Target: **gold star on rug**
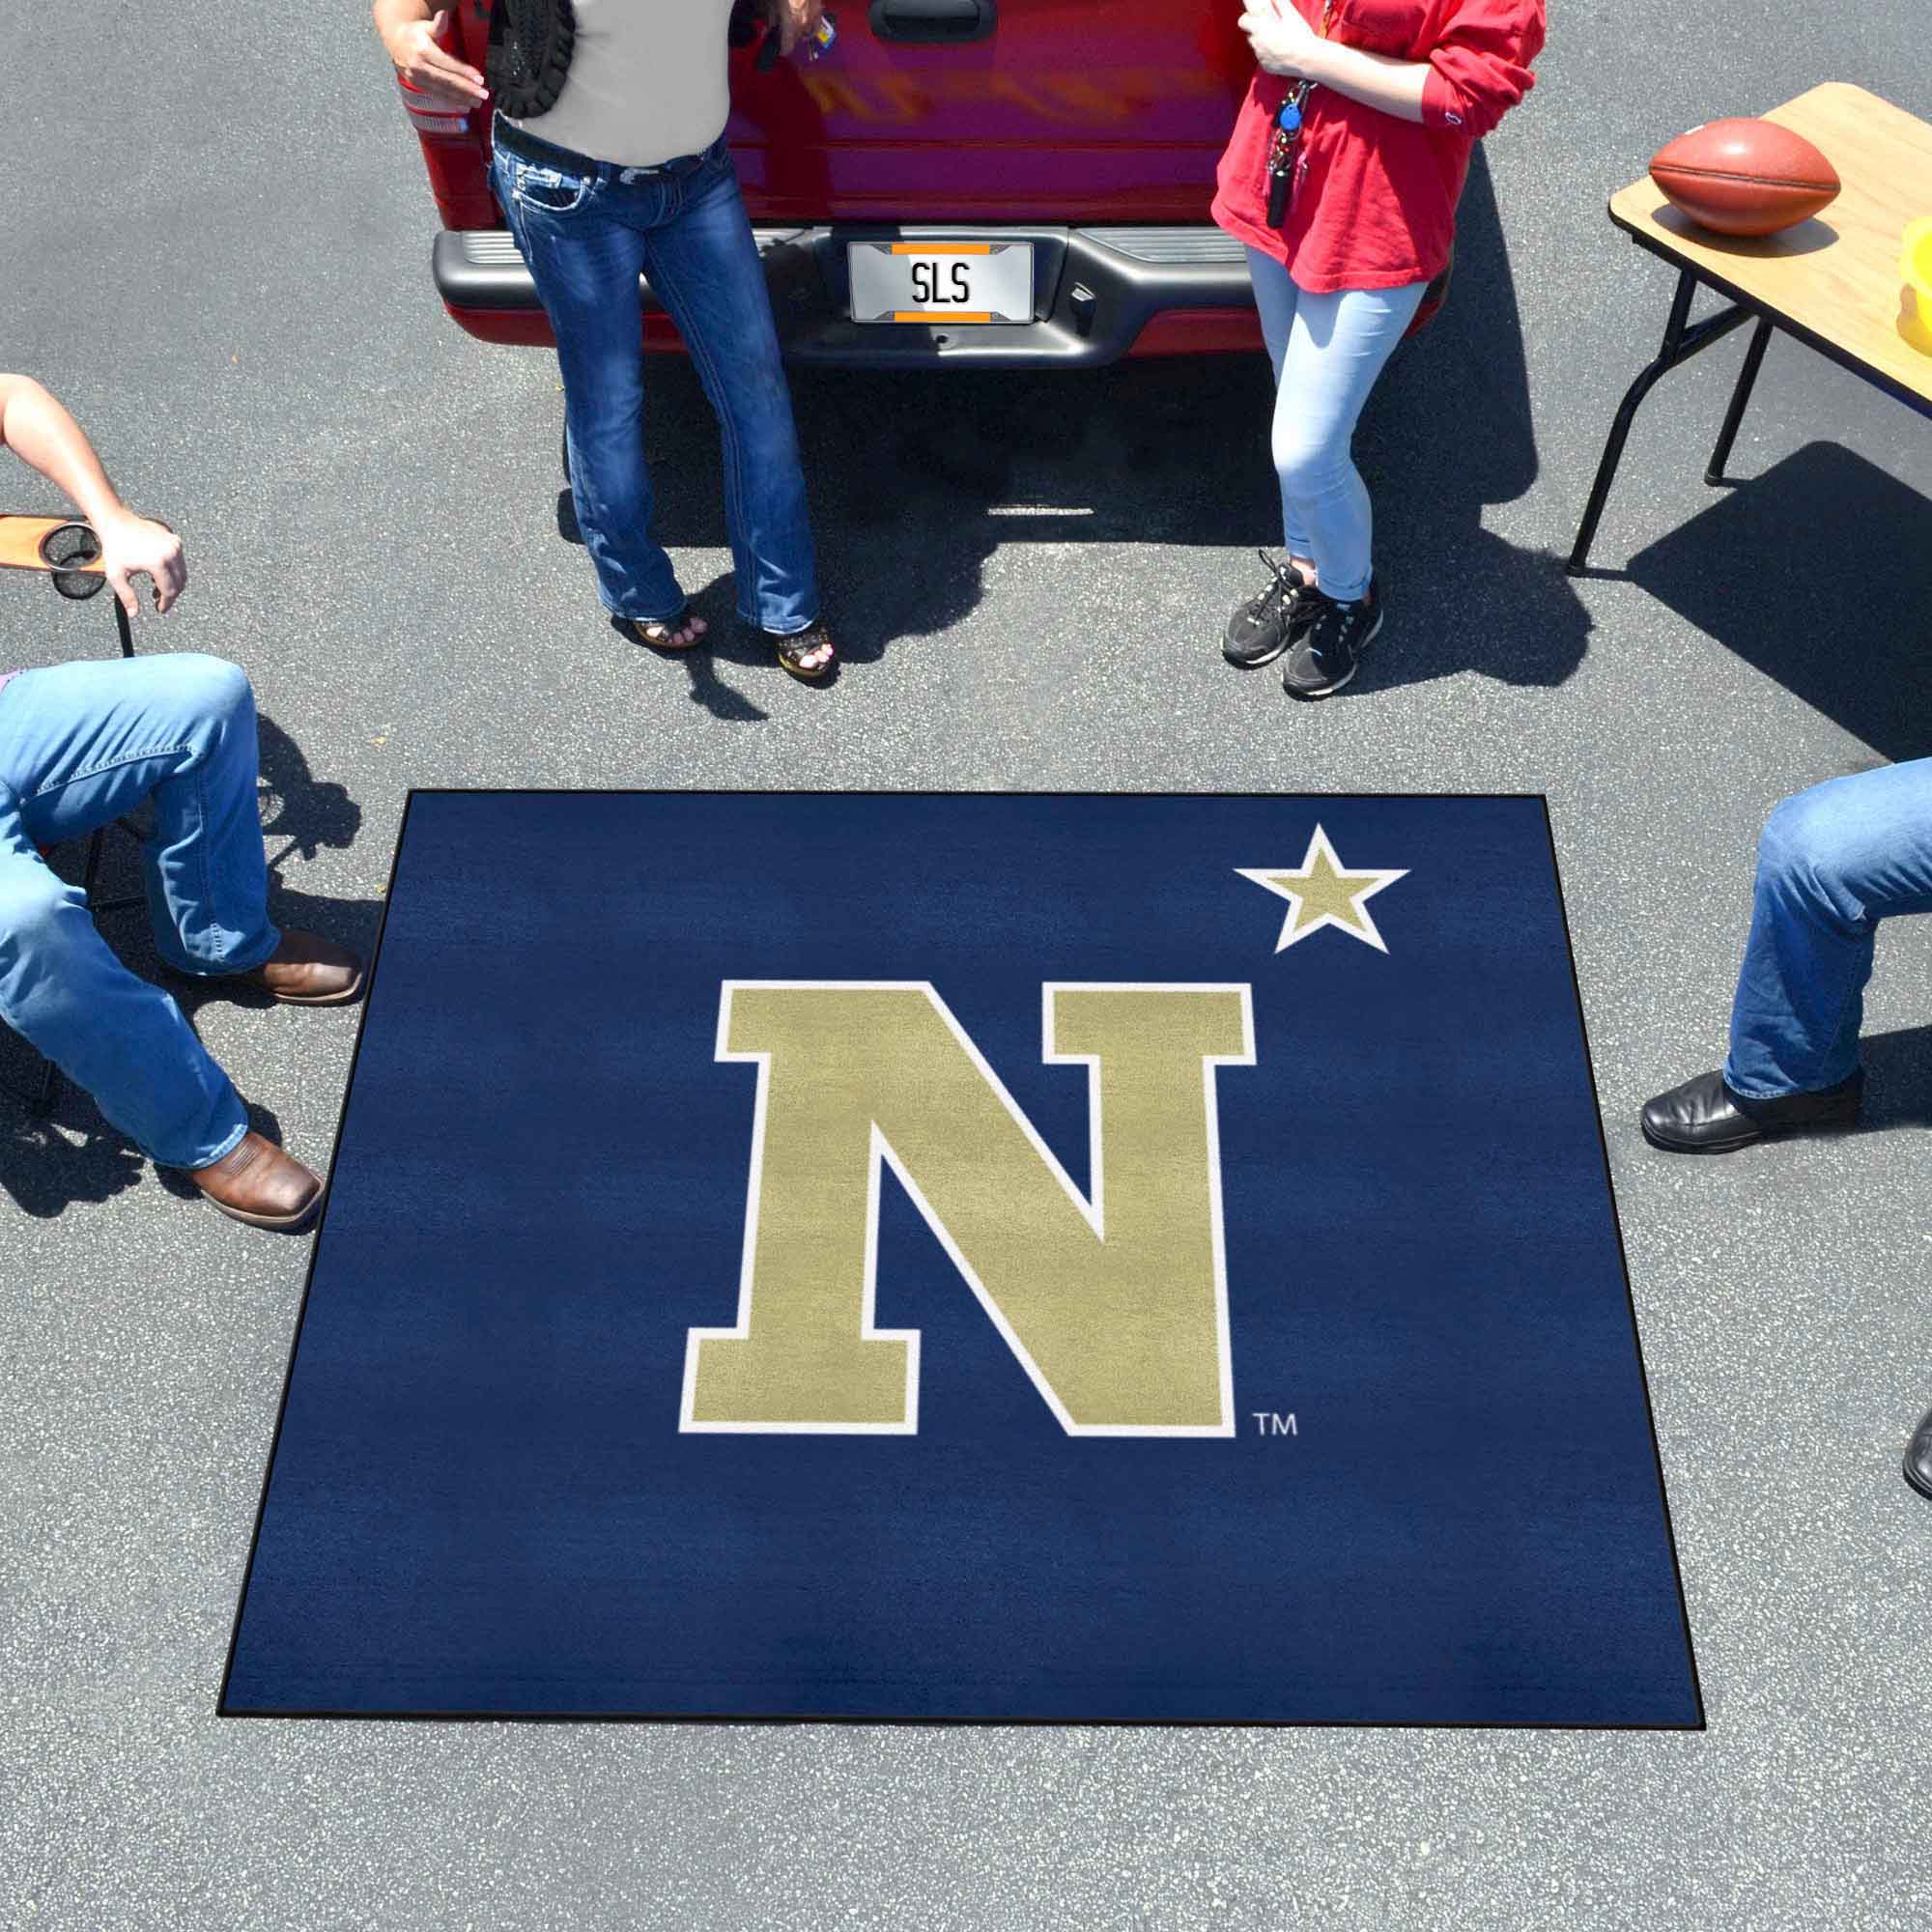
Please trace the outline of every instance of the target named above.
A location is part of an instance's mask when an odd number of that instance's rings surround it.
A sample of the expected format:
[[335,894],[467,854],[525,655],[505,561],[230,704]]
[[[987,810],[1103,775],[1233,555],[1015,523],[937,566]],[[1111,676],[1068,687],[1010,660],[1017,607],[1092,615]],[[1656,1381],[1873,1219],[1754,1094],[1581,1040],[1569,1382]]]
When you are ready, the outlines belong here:
[[1323,927],[1332,925],[1386,953],[1387,947],[1363,901],[1407,874],[1406,870],[1344,870],[1322,828],[1317,824],[1300,869],[1236,868],[1240,876],[1290,901],[1290,910],[1275,948],[1277,953]]

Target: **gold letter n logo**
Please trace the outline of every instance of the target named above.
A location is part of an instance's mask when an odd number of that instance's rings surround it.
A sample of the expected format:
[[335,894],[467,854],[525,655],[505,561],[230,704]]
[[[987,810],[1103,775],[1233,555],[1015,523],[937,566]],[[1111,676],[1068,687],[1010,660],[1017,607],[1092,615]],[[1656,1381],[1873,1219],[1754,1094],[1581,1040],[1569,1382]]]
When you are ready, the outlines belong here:
[[1043,989],[1043,1060],[1088,1066],[1091,1199],[1082,1194],[930,983],[729,981],[723,986],[717,1058],[759,1067],[736,1326],[689,1331],[681,1429],[745,1433],[916,1433],[920,1332],[874,1325],[881,1170],[888,1164],[1054,1414],[1070,1435],[1227,1435],[1234,1434],[1215,1081],[1217,1066],[1255,1064],[1248,986],[1048,984]]

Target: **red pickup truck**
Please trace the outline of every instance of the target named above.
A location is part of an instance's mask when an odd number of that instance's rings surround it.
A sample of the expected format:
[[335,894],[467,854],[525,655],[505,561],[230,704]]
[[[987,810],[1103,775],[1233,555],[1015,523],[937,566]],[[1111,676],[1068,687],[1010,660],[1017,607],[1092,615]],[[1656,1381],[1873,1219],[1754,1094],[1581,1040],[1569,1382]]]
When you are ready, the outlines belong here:
[[[727,128],[789,358],[810,364],[1094,366],[1126,355],[1256,349],[1260,342],[1242,247],[1208,220],[1215,164],[1254,68],[1232,0],[849,0],[836,11],[837,43],[821,61],[795,58],[760,68],[749,46],[733,53],[733,112]],[[432,256],[436,285],[452,317],[470,334],[493,342],[550,345],[549,325],[488,185],[490,105],[463,114],[429,107],[403,88],[443,224]],[[443,26],[463,59],[484,68],[490,0],[458,0]],[[645,291],[645,343],[674,349],[676,334]]]

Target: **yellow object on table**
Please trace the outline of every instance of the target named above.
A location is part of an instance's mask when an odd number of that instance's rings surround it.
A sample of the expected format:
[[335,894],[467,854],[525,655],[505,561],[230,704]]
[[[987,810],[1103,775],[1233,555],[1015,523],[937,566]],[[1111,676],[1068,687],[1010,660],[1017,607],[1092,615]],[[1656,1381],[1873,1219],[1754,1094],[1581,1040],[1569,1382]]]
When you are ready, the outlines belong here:
[[1922,353],[1932,355],[1932,216],[1914,220],[1906,229],[1900,270],[1903,284],[1898,330],[1907,342]]

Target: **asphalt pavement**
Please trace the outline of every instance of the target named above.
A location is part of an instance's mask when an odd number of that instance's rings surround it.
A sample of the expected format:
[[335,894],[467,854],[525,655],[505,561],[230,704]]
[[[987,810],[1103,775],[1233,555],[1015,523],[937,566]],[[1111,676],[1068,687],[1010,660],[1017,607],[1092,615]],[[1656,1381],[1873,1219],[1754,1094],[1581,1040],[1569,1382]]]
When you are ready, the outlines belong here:
[[[1640,417],[1586,581],[1560,572],[1614,403],[1661,335],[1672,277],[1610,228],[1603,205],[1672,133],[1843,78],[1932,116],[1919,9],[1892,0],[1850,14],[1781,0],[1558,8],[1538,88],[1473,177],[1452,305],[1390,368],[1357,440],[1376,497],[1390,621],[1355,686],[1317,707],[1221,664],[1216,635],[1274,534],[1260,360],[1131,366],[1089,376],[801,375],[795,389],[844,674],[809,691],[738,640],[684,665],[646,655],[605,623],[559,496],[554,357],[472,343],[442,315],[427,272],[434,209],[365,9],[96,6],[86,16],[0,0],[9,109],[0,119],[0,361],[53,387],[89,430],[128,500],[184,532],[192,582],[176,615],[141,624],[142,646],[216,651],[250,671],[265,719],[266,816],[283,921],[372,939],[408,787],[494,785],[1534,791],[1548,795],[1710,1727],[1701,1734],[371,1724],[221,1721],[213,1709],[310,1245],[237,1229],[148,1168],[76,1097],[45,1127],[0,1100],[0,1924],[41,1927],[1898,1927],[1923,1918],[1921,1790],[1932,1513],[1898,1478],[1902,1439],[1932,1395],[1924,1319],[1932,921],[1888,927],[1868,1005],[1868,1129],[1688,1162],[1644,1146],[1636,1107],[1720,1056],[1758,827],[1778,798],[1821,779],[1927,753],[1932,425],[1784,339],[1774,343],[1724,489],[1701,481],[1743,336],[1667,378]],[[293,1151],[326,1164],[350,1061],[355,1015],[207,1001],[196,1025]],[[689,586],[727,615],[716,436],[686,370],[666,366],[647,406],[669,539]],[[0,664],[112,648],[106,611],[0,584]],[[59,510],[57,494],[15,466],[0,481],[8,508]],[[137,920],[112,928],[130,962],[150,960]]]

